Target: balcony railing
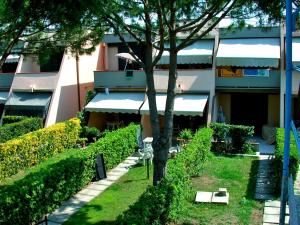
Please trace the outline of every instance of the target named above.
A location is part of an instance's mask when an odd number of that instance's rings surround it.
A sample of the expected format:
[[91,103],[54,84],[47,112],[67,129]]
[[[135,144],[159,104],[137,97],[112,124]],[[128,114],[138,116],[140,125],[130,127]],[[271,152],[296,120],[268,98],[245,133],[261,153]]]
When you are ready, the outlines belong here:
[[144,71],[134,70],[128,70],[126,71],[95,71],[94,74],[94,82],[95,88],[106,87],[145,87],[146,85],[146,77]]
[[53,90],[56,88],[58,79],[58,73],[54,73],[50,72],[52,73],[19,73],[15,74],[12,85],[12,89],[15,90],[33,90],[31,89],[40,90]]
[[232,77],[216,77],[216,88],[274,88],[279,89],[280,87],[280,72],[278,71],[271,71],[269,75],[270,76],[252,76]]

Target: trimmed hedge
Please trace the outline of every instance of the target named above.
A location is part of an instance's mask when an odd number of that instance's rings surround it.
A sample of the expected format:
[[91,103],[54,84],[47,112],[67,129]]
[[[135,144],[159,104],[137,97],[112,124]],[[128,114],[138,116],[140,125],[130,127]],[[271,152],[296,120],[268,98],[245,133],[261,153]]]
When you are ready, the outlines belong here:
[[230,128],[229,133],[232,139],[232,147],[234,152],[237,153],[245,153],[249,149],[249,145],[247,145],[247,143],[250,137],[252,137],[254,133],[254,126],[233,125],[232,125],[230,125]]
[[13,123],[19,122],[30,117],[25,116],[12,116],[8,115],[3,117],[3,122],[2,120],[3,125]]
[[72,119],[62,123],[58,123],[52,126],[29,133],[12,140],[8,141],[4,143],[0,144],[0,181],[4,178],[8,177],[17,173],[22,170],[26,169],[35,165],[56,154],[64,151],[65,149],[74,147],[78,139],[79,139],[80,123],[78,119]]
[[[231,153],[244,153],[248,152],[250,147],[248,141],[253,135],[254,133],[254,127],[252,126],[237,125],[233,125],[222,123],[211,123],[210,127],[213,129],[213,137],[216,142],[216,144],[214,147],[214,151],[222,153],[222,152]],[[231,147],[228,143],[228,138],[231,138]]]
[[[6,123],[6,124],[0,127],[0,143],[3,143],[10,140],[33,131],[35,131],[42,128],[43,126],[42,119],[40,118],[35,117],[30,118],[30,117],[25,118],[27,117],[16,118],[11,117],[4,119]],[[13,122],[17,120],[18,122]],[[20,120],[19,120],[17,119],[22,119]]]
[[0,224],[6,225],[15,224],[30,224],[39,220],[44,214],[52,212],[64,201],[68,199],[91,181],[95,176],[95,158],[100,153],[104,153],[105,164],[107,169],[113,168],[136,150],[136,135],[137,125],[129,125],[129,126],[107,134],[105,137],[83,150],[79,149],[71,149],[52,158],[26,171],[26,174],[21,177],[9,181],[0,187]]
[[[282,170],[283,166],[284,146],[284,128],[277,128],[276,131],[275,153],[274,166],[275,179],[276,189],[276,193],[280,195],[281,186]],[[291,132],[290,153],[290,160],[289,165],[290,163],[289,170],[290,174],[292,174],[295,180],[296,176],[298,170],[299,164],[299,158],[297,149],[294,137],[292,133]]]
[[167,174],[157,186],[149,186],[146,191],[142,194],[137,202],[129,207],[130,208],[120,216],[118,218],[117,224],[128,225],[136,224],[143,225],[156,224],[154,225],[165,224],[169,221],[177,221],[180,211],[184,210],[183,203],[184,198],[186,198],[190,189],[190,180],[191,176],[197,175],[201,170],[204,163],[209,157],[211,144],[212,130],[208,128],[198,130],[195,134],[194,139],[189,143],[185,149],[176,155],[175,159],[169,160],[167,166]]

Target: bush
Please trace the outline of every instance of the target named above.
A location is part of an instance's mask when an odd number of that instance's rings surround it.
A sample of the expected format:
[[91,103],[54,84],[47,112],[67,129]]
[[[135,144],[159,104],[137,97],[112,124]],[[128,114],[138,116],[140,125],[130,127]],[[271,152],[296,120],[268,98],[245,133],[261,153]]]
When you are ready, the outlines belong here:
[[183,139],[188,140],[193,138],[193,134],[191,130],[189,129],[184,129],[180,132],[179,137]]
[[202,167],[203,163],[208,159],[211,144],[212,130],[208,128],[204,128],[197,131],[192,141],[188,144],[184,150],[177,154],[175,158],[168,161],[167,168],[167,174],[157,186],[147,188],[136,203],[130,206],[128,210],[123,213],[118,219],[117,224],[128,225],[137,224],[142,225],[157,224],[165,224],[170,220],[176,221],[181,212],[184,210],[183,201],[188,195],[188,190],[190,190],[190,177],[198,173]]
[[30,117],[22,116],[4,116],[3,119],[2,123],[3,125],[13,123],[20,122],[20,121],[28,118]]
[[104,153],[105,164],[107,169],[114,167],[135,151],[136,147],[136,125],[131,125],[126,128],[119,129],[108,134],[104,137],[84,150],[78,149],[71,149],[48,160],[28,170],[22,177],[7,181],[0,189],[0,212],[1,224],[30,224],[37,221],[45,214],[54,211],[64,201],[68,199],[90,182],[95,176],[95,158],[100,153]]
[[212,123],[211,122],[210,127],[213,131],[213,138],[216,142],[214,147],[214,151],[220,153],[226,151],[228,142],[227,143],[227,139],[229,136],[230,125],[223,123]]
[[[213,149],[217,152],[222,153],[220,152],[235,153],[244,153],[249,152],[252,148],[252,147],[248,142],[249,138],[253,136],[254,132],[254,127],[252,126],[235,125],[231,125],[223,123],[213,123],[209,126],[213,129],[213,137],[216,142],[216,143]],[[231,146],[226,139],[231,138]]]
[[100,132],[96,127],[91,127],[85,126],[81,128],[80,137],[82,138],[86,138],[88,143],[90,143],[94,142],[100,138],[101,137],[101,133]]
[[33,166],[58,153],[62,152],[68,148],[74,147],[79,137],[80,124],[78,119],[72,119],[62,123],[58,123],[52,126],[29,133],[12,140],[8,141],[4,143],[0,144],[0,181],[4,178],[8,177],[17,173],[21,170],[23,170]]
[[[3,143],[10,140],[33,131],[35,131],[42,128],[43,127],[42,120],[41,118],[31,118],[21,117],[21,118],[22,119],[18,121],[19,117],[17,120],[16,118],[12,119],[12,117],[7,120],[6,118],[6,124],[0,127],[0,143]],[[14,122],[13,121],[17,121],[19,122]]]
[[184,155],[185,159],[185,167],[189,169],[187,171],[189,175],[190,176],[197,176],[202,170],[203,165],[206,160],[207,160],[209,155],[210,155],[212,133],[213,133],[211,129],[207,128],[203,128],[196,132],[193,139],[192,140],[186,147],[182,153]]
[[[274,167],[275,181],[276,187],[275,189],[277,194],[280,194],[281,186],[282,170],[283,166],[284,146],[284,128],[278,128],[277,127],[276,132],[275,152]],[[291,175],[292,174],[295,180],[296,176],[298,170],[299,162],[299,158],[297,149],[294,137],[292,133],[291,132],[290,153],[289,171]]]
[[254,127],[252,126],[235,125],[231,125],[230,128],[230,134],[232,141],[232,145],[234,153],[242,153],[246,152],[248,148],[247,149],[248,145],[244,146],[246,144],[250,137],[252,137],[254,133]]
[[227,137],[229,136],[229,133],[230,125],[223,123],[212,123],[211,122],[210,127],[213,131],[213,135],[212,135],[214,140],[218,142],[218,143],[225,142]]
[[106,168],[109,169],[113,168],[116,165],[120,163],[127,157],[132,154],[137,147],[136,132],[138,125],[131,124],[127,127],[110,132],[106,133],[105,137],[101,139],[88,147],[93,150],[94,154],[97,155],[103,153],[105,161]]

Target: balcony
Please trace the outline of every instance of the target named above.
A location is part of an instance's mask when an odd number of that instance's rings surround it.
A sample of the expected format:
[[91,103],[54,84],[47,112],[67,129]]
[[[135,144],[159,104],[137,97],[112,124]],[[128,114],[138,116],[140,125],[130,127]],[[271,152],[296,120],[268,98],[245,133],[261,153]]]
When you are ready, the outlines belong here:
[[245,88],[260,89],[264,88],[267,89],[279,89],[280,87],[280,71],[270,71],[270,75],[266,77],[262,76],[251,76],[231,77],[216,77],[216,89],[227,89],[236,88],[241,89]]
[[104,87],[113,88],[111,87],[118,88],[123,88],[142,87],[146,87],[146,77],[144,71],[136,70],[130,70],[126,71],[95,71],[94,74],[94,84],[96,89],[99,88]]
[[[176,82],[177,84],[178,89],[179,88],[184,92],[209,92],[215,88],[215,83],[214,79],[215,75],[215,70],[207,69],[186,69],[184,70],[177,70],[178,77]],[[154,72],[155,86],[158,91],[165,91],[167,90],[168,82],[168,70],[156,70]]]
[[33,90],[50,91],[55,89],[57,85],[58,77],[59,77],[57,72],[52,73],[48,72],[50,73],[19,73],[15,74],[12,85],[12,89],[15,91],[16,90],[24,90],[22,91],[29,90]]
[[[101,88],[105,87],[114,88],[133,88],[146,87],[146,77],[144,71],[105,71],[104,72],[96,71],[94,73],[94,80],[95,88]],[[208,92],[215,88],[214,78],[215,70],[206,70],[196,69],[194,70],[178,70],[177,86],[183,91],[200,92]],[[154,77],[155,87],[157,91],[162,92],[167,91],[168,81],[168,70],[154,70]]]
[[14,73],[0,73],[0,90],[9,90],[11,86],[14,76]]

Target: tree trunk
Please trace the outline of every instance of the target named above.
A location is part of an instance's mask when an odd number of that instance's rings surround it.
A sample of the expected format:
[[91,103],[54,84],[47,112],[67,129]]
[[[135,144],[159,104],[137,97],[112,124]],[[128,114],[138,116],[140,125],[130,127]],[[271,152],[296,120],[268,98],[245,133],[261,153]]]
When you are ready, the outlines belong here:
[[170,64],[168,84],[167,95],[165,110],[164,130],[159,140],[158,147],[157,151],[154,152],[154,186],[165,176],[166,172],[166,167],[168,158],[168,154],[172,139],[173,127],[173,113],[175,94],[176,81],[177,77],[176,75],[177,71],[177,61],[176,38],[176,33],[170,32]]

